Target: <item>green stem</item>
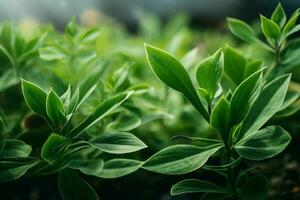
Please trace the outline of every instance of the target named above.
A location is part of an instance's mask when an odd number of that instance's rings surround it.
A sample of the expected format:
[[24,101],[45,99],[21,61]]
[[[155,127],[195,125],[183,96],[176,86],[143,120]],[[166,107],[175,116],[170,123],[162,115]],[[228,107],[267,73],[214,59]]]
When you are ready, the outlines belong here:
[[272,78],[271,75],[272,75],[272,71],[277,67],[279,66],[281,61],[280,61],[281,45],[277,42],[274,49],[274,62],[272,66],[270,66],[270,67],[266,74],[266,78]]

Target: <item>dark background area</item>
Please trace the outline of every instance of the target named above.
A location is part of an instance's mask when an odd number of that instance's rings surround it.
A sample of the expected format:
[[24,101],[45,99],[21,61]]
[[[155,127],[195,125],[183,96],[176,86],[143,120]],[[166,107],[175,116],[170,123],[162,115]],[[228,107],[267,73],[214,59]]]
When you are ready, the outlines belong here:
[[[198,26],[213,26],[223,21],[228,16],[235,17],[250,21],[256,18],[259,13],[270,14],[279,1],[275,0],[150,0],[84,0],[86,1],[78,0],[0,0],[0,21],[9,20],[17,21],[30,19],[46,23],[53,23],[61,30],[73,15],[83,20],[87,17],[98,17],[94,15],[95,12],[110,16],[125,24],[130,30],[134,30],[138,21],[139,13],[143,12],[161,17],[162,20],[172,20],[172,17],[180,13],[186,13],[191,19],[192,24]],[[300,1],[296,0],[285,0],[281,2],[287,12],[290,13],[296,8],[300,6]]]

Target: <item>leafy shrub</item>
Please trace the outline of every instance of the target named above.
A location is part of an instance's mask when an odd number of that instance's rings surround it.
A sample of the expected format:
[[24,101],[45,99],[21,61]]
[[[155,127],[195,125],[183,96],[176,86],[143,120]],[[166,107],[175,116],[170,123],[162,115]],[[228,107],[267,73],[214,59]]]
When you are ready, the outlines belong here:
[[[150,175],[141,170],[137,176],[141,179],[145,179],[145,185],[161,185],[161,174],[173,175],[177,178],[183,179],[172,186],[170,194],[174,196],[200,192],[202,199],[265,199],[269,188],[269,182],[265,174],[253,173],[253,165],[246,161],[264,161],[277,155],[284,151],[291,141],[291,133],[298,129],[291,117],[296,116],[299,110],[299,88],[295,74],[298,66],[299,40],[295,33],[299,31],[298,18],[300,13],[298,9],[288,18],[280,3],[270,18],[260,15],[261,28],[257,30],[241,20],[231,18],[227,19],[229,29],[236,37],[245,42],[237,48],[233,38],[222,33],[205,31],[199,33],[188,28],[186,17],[181,15],[165,25],[156,17],[141,14],[138,35],[132,36],[115,23],[104,22],[101,27],[84,28],[79,26],[74,17],[67,25],[61,34],[50,26],[41,26],[37,33],[25,38],[15,24],[3,23],[0,27],[0,105],[5,111],[0,110],[0,183],[10,182],[25,176],[30,177],[57,174],[59,191],[63,199],[99,199],[97,187],[85,180],[86,175],[102,179],[115,179],[132,173],[140,169],[148,170]],[[156,192],[151,196],[146,186],[135,192],[145,193],[146,198],[158,198]],[[193,176],[201,169],[218,178]],[[257,51],[261,56],[244,51],[243,47]],[[145,43],[146,60],[143,53],[142,41],[146,41],[154,46]],[[126,182],[136,181],[134,177],[128,176]],[[165,85],[160,84],[151,72],[153,72]]]

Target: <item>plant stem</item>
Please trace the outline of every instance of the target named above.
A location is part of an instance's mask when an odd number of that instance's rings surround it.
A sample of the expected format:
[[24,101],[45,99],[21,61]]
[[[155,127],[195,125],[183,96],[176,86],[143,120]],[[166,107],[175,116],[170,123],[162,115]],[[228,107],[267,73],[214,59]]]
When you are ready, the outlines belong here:
[[273,78],[271,77],[270,77],[272,73],[273,70],[280,65],[280,55],[281,45],[277,42],[274,49],[275,54],[274,57],[274,61],[273,66],[272,64],[266,74],[266,78]]
[[[222,134],[220,134],[225,146],[226,156],[226,164],[230,164],[231,154],[231,144],[232,143],[228,142],[228,138],[225,138],[224,134],[220,133]],[[233,194],[236,194],[236,191],[234,185],[235,180],[233,172],[232,166],[228,166],[227,169],[228,183],[230,187],[231,191],[232,189]]]

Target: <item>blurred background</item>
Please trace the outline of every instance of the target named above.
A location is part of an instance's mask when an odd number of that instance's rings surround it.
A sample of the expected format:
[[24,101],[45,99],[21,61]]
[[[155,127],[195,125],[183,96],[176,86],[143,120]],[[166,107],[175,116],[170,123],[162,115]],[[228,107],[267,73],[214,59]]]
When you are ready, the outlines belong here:
[[[277,0],[253,0],[249,1],[239,0],[150,0],[87,0],[83,1],[79,0],[0,0],[0,21],[8,20],[21,21],[25,22],[36,21],[46,23],[53,23],[57,27],[62,29],[72,16],[76,16],[85,24],[92,24],[102,20],[103,15],[107,15],[125,24],[130,30],[134,31],[136,27],[141,14],[142,13],[152,14],[158,16],[163,20],[171,19],[179,13],[184,13],[189,15],[192,24],[198,26],[211,26],[216,25],[223,21],[228,16],[235,17],[247,20],[252,20],[256,17],[258,13],[270,14],[272,10],[278,2]],[[288,14],[296,7],[300,6],[300,0],[286,0],[281,2]]]

